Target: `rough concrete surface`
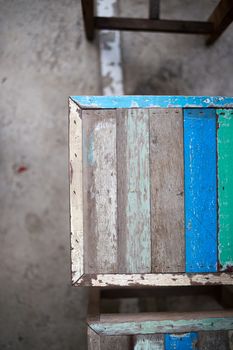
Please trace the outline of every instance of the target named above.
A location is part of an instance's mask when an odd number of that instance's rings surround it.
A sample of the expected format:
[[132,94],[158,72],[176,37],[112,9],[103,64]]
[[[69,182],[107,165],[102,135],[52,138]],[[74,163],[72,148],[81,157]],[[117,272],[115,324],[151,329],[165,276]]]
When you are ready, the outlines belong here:
[[[86,313],[86,290],[70,287],[68,177],[67,165],[68,161],[68,141],[67,96],[74,94],[100,94],[98,51],[96,43],[92,44],[87,43],[84,36],[80,2],[76,0],[37,1],[27,0],[0,0],[0,82],[1,86],[0,105],[0,201],[1,209],[0,232],[0,349],[44,350],[86,349],[86,333],[84,321]],[[233,95],[232,63],[233,51],[232,41],[233,33],[231,26],[216,44],[210,48],[204,47],[204,38],[200,36],[193,36],[162,34],[128,33],[122,34],[125,83],[125,91],[129,94],[194,94]],[[195,18],[205,19],[217,1],[213,0],[198,1],[186,0],[163,0],[162,5],[162,18]],[[125,15],[147,16],[147,1],[139,0],[120,0],[121,13]]]

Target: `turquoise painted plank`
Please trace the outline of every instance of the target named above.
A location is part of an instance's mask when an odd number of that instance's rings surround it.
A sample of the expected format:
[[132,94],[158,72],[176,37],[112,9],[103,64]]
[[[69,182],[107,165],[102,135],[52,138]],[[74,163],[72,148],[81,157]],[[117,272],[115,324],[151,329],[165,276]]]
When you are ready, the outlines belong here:
[[182,319],[158,320],[142,321],[112,322],[103,319],[102,317],[101,321],[93,322],[95,321],[89,323],[90,327],[97,333],[101,335],[126,335],[141,334],[170,333],[184,333],[189,332],[210,331],[233,330],[233,317],[208,317],[204,318]]
[[184,109],[184,138],[185,198],[185,228],[186,254],[186,272],[217,272],[217,216],[216,161],[216,115],[214,109]]
[[217,96],[213,97],[209,96],[113,96],[72,96],[73,101],[79,104],[80,107],[84,109],[87,108],[111,108],[144,108],[157,107],[166,108],[170,107],[181,108],[200,108],[215,107],[226,108],[233,107],[233,97],[225,97]]
[[198,341],[198,334],[194,332],[185,334],[178,335],[166,334],[165,337],[165,350],[196,350],[199,348],[197,347]]
[[233,208],[233,109],[221,109],[217,110],[218,120],[218,186],[218,193],[219,235],[218,239],[219,245],[219,265],[221,270],[225,270],[233,273],[233,214],[232,216]]
[[118,189],[118,258],[119,270],[124,273],[145,273],[151,271],[151,245],[150,222],[150,179],[149,156],[149,115],[148,110],[139,110],[133,109],[131,110],[119,110],[117,116],[117,171],[118,181],[117,185]]

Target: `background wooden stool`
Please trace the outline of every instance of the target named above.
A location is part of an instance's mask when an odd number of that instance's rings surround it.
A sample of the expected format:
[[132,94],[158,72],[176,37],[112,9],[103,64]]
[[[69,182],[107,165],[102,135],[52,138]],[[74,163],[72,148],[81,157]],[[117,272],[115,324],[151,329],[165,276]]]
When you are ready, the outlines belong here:
[[207,22],[193,21],[169,20],[163,20],[159,19],[159,6],[160,0],[150,0],[149,19],[113,17],[96,17],[94,14],[94,0],[82,0],[82,4],[86,36],[88,40],[93,40],[95,29],[100,30],[102,29],[115,30],[146,31],[157,32],[184,33],[189,34],[202,34],[209,35],[207,42],[207,44],[212,44],[223,32],[233,20],[233,2],[230,0],[221,0],[216,8],[209,18]]

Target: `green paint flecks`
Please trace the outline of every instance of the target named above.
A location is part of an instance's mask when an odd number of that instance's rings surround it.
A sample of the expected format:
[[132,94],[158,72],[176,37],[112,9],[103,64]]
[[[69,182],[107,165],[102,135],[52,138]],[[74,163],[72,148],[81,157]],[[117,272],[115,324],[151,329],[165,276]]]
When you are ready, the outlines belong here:
[[219,243],[219,262],[221,270],[227,270],[231,271],[233,268],[233,200],[233,109],[217,109],[218,121],[218,205],[219,235],[218,239]]
[[189,331],[212,331],[229,330],[233,330],[233,318],[229,317],[221,318],[210,317],[210,318],[199,319],[179,320],[164,320],[160,321],[156,320],[152,321],[132,322],[109,323],[107,322],[96,323],[91,325],[94,331],[101,335],[126,335],[141,334],[170,333],[181,333]]
[[129,272],[147,272],[151,267],[150,226],[150,190],[149,167],[149,115],[147,111],[129,110],[127,117],[127,153],[128,175],[128,186],[127,211],[129,238],[127,242],[127,252],[129,268]]

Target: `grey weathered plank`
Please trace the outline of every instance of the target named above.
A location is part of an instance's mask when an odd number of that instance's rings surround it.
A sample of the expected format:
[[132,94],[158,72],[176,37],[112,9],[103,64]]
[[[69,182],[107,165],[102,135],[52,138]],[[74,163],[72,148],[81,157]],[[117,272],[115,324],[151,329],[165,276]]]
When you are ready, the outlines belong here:
[[129,336],[101,336],[100,338],[101,350],[130,350],[130,340],[131,340]]
[[134,350],[164,350],[164,339],[163,335],[159,334],[154,334],[156,335],[138,335],[133,337],[134,341]]
[[181,272],[185,271],[185,256],[184,249],[185,245],[184,238],[184,185],[183,174],[184,170],[183,161],[183,122],[182,109],[155,109],[150,111],[150,159],[151,181],[151,225],[152,247],[152,272]]
[[96,273],[117,272],[117,192],[116,169],[116,120],[114,111],[105,110],[97,111],[82,111],[83,127],[83,172],[84,194],[84,230],[85,234],[84,247],[85,258],[84,263],[85,273]]
[[202,350],[211,350],[215,349],[220,350],[230,350],[229,340],[228,333],[227,331],[217,331],[213,332],[199,332],[199,340],[198,344],[199,346],[198,348]]
[[150,196],[149,151],[149,117],[148,110],[133,109],[129,110],[117,110],[117,161],[118,215],[118,237],[119,247],[118,251],[119,265],[119,272],[126,273],[143,273],[151,271],[151,248],[150,225]]

